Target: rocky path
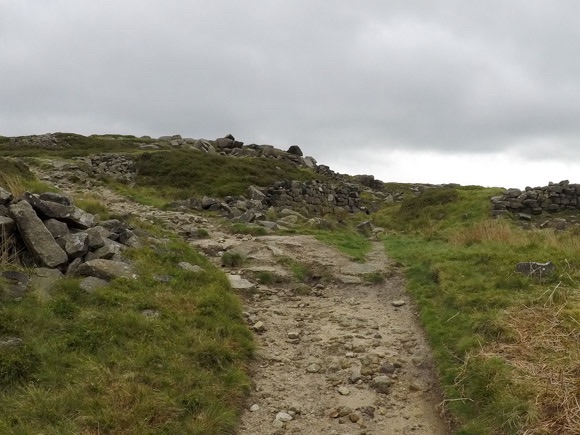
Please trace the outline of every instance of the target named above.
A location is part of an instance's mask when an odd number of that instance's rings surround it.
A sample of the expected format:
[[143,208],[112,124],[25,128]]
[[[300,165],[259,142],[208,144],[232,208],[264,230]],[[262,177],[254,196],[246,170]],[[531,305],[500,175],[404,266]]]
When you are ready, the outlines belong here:
[[[143,219],[162,221],[167,227],[185,235],[190,225],[202,226],[210,232],[210,239],[190,241],[218,265],[223,251],[237,251],[245,260],[241,266],[227,271],[245,302],[245,315],[258,343],[258,356],[252,370],[254,384],[239,432],[243,435],[299,434],[373,435],[392,434],[444,435],[450,431],[438,413],[437,404],[442,402],[437,390],[430,352],[398,269],[386,256],[381,242],[374,242],[366,263],[355,263],[339,252],[309,236],[293,235],[255,237],[230,235],[220,230],[219,223],[194,214],[160,210],[134,203],[102,186],[90,186],[90,194],[102,197],[114,213],[137,215]],[[73,194],[86,193],[88,189],[66,181],[61,168],[57,171],[41,171],[39,177],[52,181],[64,191]],[[310,272],[305,276],[297,276],[296,265]]]

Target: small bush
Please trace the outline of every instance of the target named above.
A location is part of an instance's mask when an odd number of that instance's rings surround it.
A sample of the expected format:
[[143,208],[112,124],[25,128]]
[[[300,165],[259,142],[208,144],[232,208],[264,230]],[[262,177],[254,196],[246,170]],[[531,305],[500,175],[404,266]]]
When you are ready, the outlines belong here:
[[277,280],[275,275],[273,273],[265,271],[258,272],[257,279],[261,284],[268,285],[273,284]]

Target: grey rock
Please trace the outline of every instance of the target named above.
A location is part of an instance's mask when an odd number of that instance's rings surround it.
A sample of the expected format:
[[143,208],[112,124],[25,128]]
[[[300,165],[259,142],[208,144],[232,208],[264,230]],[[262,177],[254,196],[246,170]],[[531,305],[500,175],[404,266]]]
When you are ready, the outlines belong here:
[[347,387],[341,386],[337,388],[338,393],[341,395],[346,396],[350,394],[350,390]]
[[314,158],[310,156],[305,156],[307,157],[303,157],[302,162],[303,160],[304,165],[309,168],[315,168],[317,164],[317,162]]
[[204,196],[202,199],[201,204],[202,208],[207,210],[208,209],[212,208],[211,207],[216,205],[219,204],[219,200],[210,197]]
[[351,367],[351,374],[349,378],[349,381],[354,384],[363,379],[363,377],[361,373],[361,367],[357,365],[355,365]]
[[373,228],[373,227],[370,221],[364,221],[356,226],[356,230],[360,233],[368,237],[372,234]]
[[9,237],[14,234],[14,233],[16,229],[16,224],[14,220],[9,217],[5,216],[0,216],[0,238],[4,238]]
[[258,225],[262,226],[270,230],[275,231],[279,229],[279,227],[277,223],[275,222],[264,220],[259,220],[261,221],[257,221],[257,225]]
[[303,156],[303,152],[302,151],[298,145],[293,145],[289,147],[290,148],[286,151],[290,154],[295,155],[301,157]]
[[13,196],[12,193],[0,187],[0,205],[2,205],[6,206],[13,200]]
[[392,374],[395,372],[396,368],[394,364],[390,362],[386,362],[382,364],[379,369],[379,372],[385,374]]
[[80,280],[79,287],[83,290],[88,293],[94,293],[97,289],[108,286],[109,284],[107,281],[102,279],[90,276]]
[[187,262],[181,262],[177,265],[182,269],[191,272],[198,273],[206,271],[198,265],[193,265]]
[[257,321],[252,327],[253,330],[259,333],[265,332],[266,330],[266,328],[263,322],[261,321]]
[[84,256],[88,252],[89,246],[88,235],[82,232],[81,233],[69,234],[61,238],[59,241],[61,245],[64,244],[64,249],[68,256],[72,259]]
[[255,288],[255,285],[243,278],[239,275],[236,275],[228,274],[227,277],[229,281],[232,288],[232,289],[239,290],[250,290]]
[[79,274],[85,276],[93,276],[108,281],[117,278],[137,279],[137,276],[133,269],[129,264],[117,261],[101,259],[96,259],[84,263],[79,266],[78,271]]
[[0,350],[1,348],[12,347],[17,347],[22,345],[23,344],[23,340],[21,338],[17,337],[7,337],[7,338],[0,340]]
[[379,393],[383,394],[387,394],[390,392],[390,388],[391,386],[394,382],[390,377],[386,376],[378,376],[373,379],[371,386],[374,389]]
[[215,140],[215,145],[217,149],[229,149],[234,148],[235,144],[235,140],[225,137],[223,138],[219,138]]
[[51,234],[37,215],[30,204],[25,201],[20,201],[18,204],[11,204],[9,209],[11,216],[16,222],[19,231],[21,236],[33,257],[40,265],[52,268],[60,266],[68,261],[68,257],[66,253],[56,242]]
[[99,259],[104,259],[109,260],[114,259],[119,257],[124,246],[117,242],[113,241],[109,239],[104,239],[104,245],[93,252],[90,252],[86,255],[85,260],[88,261]]
[[286,412],[278,412],[276,416],[276,419],[283,422],[287,422],[292,420],[293,418],[291,415]]
[[286,216],[278,219],[277,222],[282,225],[291,227],[297,225],[299,218],[297,215],[288,215]]
[[284,422],[275,418],[272,423],[272,426],[275,428],[281,429],[284,428],[285,424]]
[[71,276],[76,274],[78,270],[78,267],[82,264],[83,260],[81,257],[77,257],[79,258],[76,258],[72,261],[69,264],[66,271],[66,276]]
[[247,193],[247,195],[249,199],[261,201],[265,199],[266,199],[266,195],[257,187],[253,185],[252,185],[248,188]]
[[313,364],[308,365],[306,369],[307,372],[310,373],[318,373],[322,368],[320,364],[316,363],[311,363]]
[[35,268],[32,272],[30,279],[30,288],[35,290],[45,295],[49,293],[55,283],[59,280],[63,278],[63,274],[58,269],[44,268]]
[[46,219],[43,223],[55,239],[63,238],[71,233],[66,223],[60,221],[56,219]]
[[153,318],[159,317],[161,313],[159,311],[151,309],[146,309],[141,311],[141,314],[146,317]]
[[522,262],[517,264],[515,270],[518,274],[519,273],[535,278],[540,278],[545,277],[555,272],[556,266],[550,261],[544,263],[536,262]]
[[250,412],[257,412],[260,408],[260,406],[256,404],[253,404],[250,408]]
[[391,302],[391,305],[395,307],[400,307],[405,305],[407,303],[403,300],[395,300]]
[[24,296],[27,292],[30,279],[28,275],[22,272],[14,271],[0,271],[0,277],[6,284],[5,288],[8,294],[7,295],[13,298],[20,298]]
[[46,201],[53,202],[67,206],[72,206],[74,205],[72,200],[70,197],[60,194],[52,192],[47,192],[39,194],[39,199]]
[[95,250],[104,246],[105,244],[105,240],[110,238],[113,233],[109,230],[101,225],[96,226],[86,230],[88,237],[88,241],[89,249]]
[[64,222],[76,228],[85,229],[95,226],[96,223],[96,219],[94,215],[87,213],[76,207],[68,205],[64,205],[56,202],[48,201],[43,200],[28,192],[25,192],[23,197],[34,209],[38,214],[44,218],[54,218]]
[[287,333],[287,337],[290,339],[299,339],[300,337],[300,333],[296,331],[291,331]]

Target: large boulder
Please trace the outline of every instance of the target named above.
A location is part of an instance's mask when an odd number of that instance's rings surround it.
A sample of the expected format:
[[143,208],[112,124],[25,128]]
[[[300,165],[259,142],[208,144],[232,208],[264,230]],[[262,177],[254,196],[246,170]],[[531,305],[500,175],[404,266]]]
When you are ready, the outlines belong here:
[[286,151],[290,154],[295,155],[301,157],[303,156],[303,152],[302,151],[298,145],[293,145],[289,147],[290,148]]
[[35,260],[42,266],[53,268],[63,265],[68,261],[68,257],[66,253],[57,243],[49,231],[37,215],[31,205],[25,201],[21,201],[11,205],[9,209],[11,216],[15,221],[21,236]]

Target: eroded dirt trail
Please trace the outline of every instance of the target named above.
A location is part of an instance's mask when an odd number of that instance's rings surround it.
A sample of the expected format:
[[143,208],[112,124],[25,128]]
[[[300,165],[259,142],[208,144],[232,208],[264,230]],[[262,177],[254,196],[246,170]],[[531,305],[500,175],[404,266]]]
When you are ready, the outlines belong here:
[[[247,321],[256,333],[258,356],[251,370],[254,386],[238,433],[245,435],[291,434],[387,434],[443,435],[450,432],[436,409],[442,398],[438,395],[431,356],[412,304],[405,292],[400,272],[387,258],[381,243],[375,241],[366,263],[355,263],[339,252],[309,236],[295,235],[254,237],[230,235],[221,231],[218,222],[194,214],[160,210],[134,203],[102,186],[90,186],[90,193],[99,195],[114,213],[133,214],[145,219],[161,220],[166,226],[182,234],[187,225],[194,224],[208,229],[211,239],[190,241],[217,264],[223,251],[234,249],[243,254],[246,260],[241,267],[227,272],[245,278],[254,287],[239,291],[245,303]],[[88,189],[65,181],[61,169],[37,174],[42,178],[53,181],[64,191],[73,194],[86,193]],[[292,264],[301,264],[315,272],[307,283],[299,283],[291,269]],[[257,276],[275,278],[268,285],[260,284]]]
[[[280,259],[290,258],[320,272],[320,283],[310,282],[310,290],[283,280],[280,284],[260,285],[246,295],[247,315],[250,325],[256,325],[260,353],[253,371],[255,388],[242,420],[241,434],[414,434],[435,435],[448,433],[448,429],[438,414],[437,405],[441,400],[437,392],[430,353],[399,274],[386,257],[381,243],[375,242],[366,263],[354,263],[340,253],[309,236],[262,236],[251,241],[242,241],[233,248],[245,254],[248,264],[238,271],[250,279],[258,271],[266,271],[279,276],[291,276],[290,272],[280,263]],[[364,277],[386,276],[385,281],[373,284],[365,283]],[[212,243],[205,241],[202,250]]]

